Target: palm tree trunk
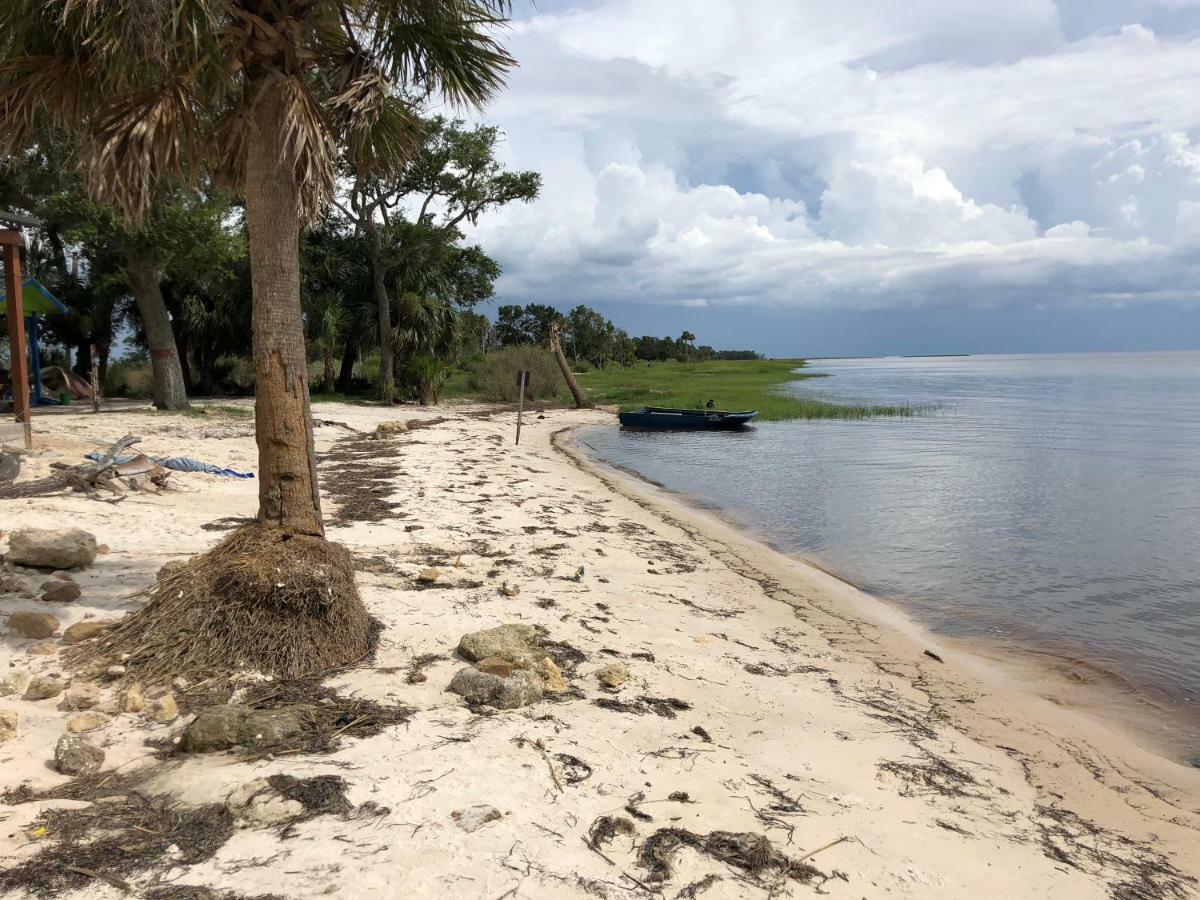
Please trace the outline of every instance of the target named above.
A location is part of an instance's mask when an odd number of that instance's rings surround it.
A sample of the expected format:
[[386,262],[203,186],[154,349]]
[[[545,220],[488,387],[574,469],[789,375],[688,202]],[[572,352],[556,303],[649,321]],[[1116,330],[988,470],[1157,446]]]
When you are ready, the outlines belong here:
[[383,259],[382,242],[378,227],[374,220],[368,218],[364,224],[371,240],[371,261],[373,288],[378,309],[380,353],[378,388],[380,399],[390,403],[395,397],[395,381],[393,355],[391,339],[391,308],[386,286],[386,276]]
[[143,260],[132,260],[125,267],[126,277],[142,320],[150,351],[153,382],[153,401],[156,408],[171,410],[185,409],[189,406],[183,374],[170,320],[161,290],[161,272]]
[[558,333],[557,323],[551,322],[550,327],[550,345],[566,383],[574,399],[577,408],[590,408],[591,404],[574,377],[562,349]]
[[309,534],[324,536],[315,457],[299,285],[299,207],[294,171],[282,162],[286,157],[281,143],[285,130],[277,87],[268,83],[260,85],[247,145],[245,168],[246,219],[251,262],[253,355],[255,374],[256,439],[259,452],[259,522]]

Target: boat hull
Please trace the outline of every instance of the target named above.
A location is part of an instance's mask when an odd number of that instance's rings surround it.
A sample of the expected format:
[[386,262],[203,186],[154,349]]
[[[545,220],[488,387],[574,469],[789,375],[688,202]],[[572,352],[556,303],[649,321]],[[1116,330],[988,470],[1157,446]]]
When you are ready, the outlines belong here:
[[757,411],[734,412],[721,412],[705,410],[677,410],[661,408],[648,408],[642,411],[621,412],[619,416],[621,426],[628,428],[681,430],[736,430],[743,427],[757,417]]

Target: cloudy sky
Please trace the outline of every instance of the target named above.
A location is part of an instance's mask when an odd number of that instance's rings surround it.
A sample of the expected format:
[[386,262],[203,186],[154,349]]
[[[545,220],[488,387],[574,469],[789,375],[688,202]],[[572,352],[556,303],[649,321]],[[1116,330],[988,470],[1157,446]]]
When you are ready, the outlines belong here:
[[804,355],[1176,348],[1200,348],[1200,0],[632,0],[543,0],[519,10],[508,44],[522,66],[485,115],[508,134],[503,152],[508,164],[544,173],[544,195],[534,204],[502,211],[481,222],[476,237],[503,262],[502,300],[595,305],[632,333],[696,332],[701,342]]

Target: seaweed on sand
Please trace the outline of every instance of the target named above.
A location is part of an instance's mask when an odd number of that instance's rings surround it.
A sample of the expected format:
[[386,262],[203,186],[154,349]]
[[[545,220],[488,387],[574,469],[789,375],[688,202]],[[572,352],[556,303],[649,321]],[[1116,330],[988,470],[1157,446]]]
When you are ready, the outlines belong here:
[[766,836],[750,832],[713,831],[705,836],[680,827],[665,827],[656,831],[643,842],[638,854],[638,864],[649,871],[647,882],[663,882],[672,878],[674,854],[682,847],[688,847],[740,871],[743,878],[760,887],[771,888],[786,880],[806,883],[818,878],[826,880],[825,874],[810,864],[790,857],[777,850]]

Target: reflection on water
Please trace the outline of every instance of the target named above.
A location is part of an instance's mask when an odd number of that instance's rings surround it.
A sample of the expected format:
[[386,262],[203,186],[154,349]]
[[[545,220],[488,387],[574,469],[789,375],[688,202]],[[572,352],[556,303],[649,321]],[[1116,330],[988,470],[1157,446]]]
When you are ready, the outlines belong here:
[[831,399],[940,404],[936,415],[907,419],[770,423],[736,434],[628,432],[612,427],[591,428],[581,436],[597,455],[753,523],[776,547],[814,558],[835,573],[877,595],[895,599],[931,627],[948,634],[998,639],[1050,649],[1118,674],[1146,691],[1160,691],[1200,712],[1200,353],[1157,353],[817,361],[811,367],[836,377],[794,384],[788,389]]

